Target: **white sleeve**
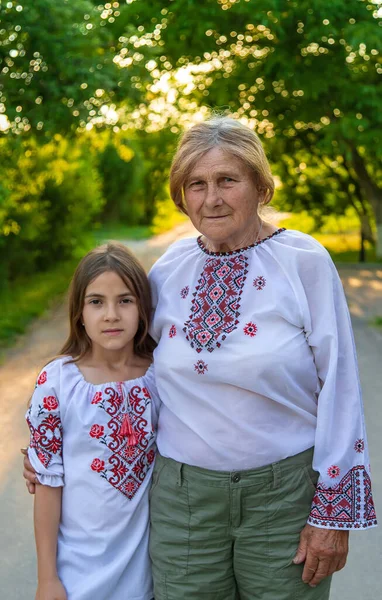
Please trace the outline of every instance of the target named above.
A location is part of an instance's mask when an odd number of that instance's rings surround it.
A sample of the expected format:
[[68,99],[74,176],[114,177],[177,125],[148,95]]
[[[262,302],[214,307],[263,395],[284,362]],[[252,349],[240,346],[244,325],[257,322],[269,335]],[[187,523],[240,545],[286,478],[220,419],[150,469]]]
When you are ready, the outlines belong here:
[[152,402],[152,422],[155,428],[157,427],[160,407],[161,406],[161,402],[156,385],[154,364],[152,364],[147,371],[144,378],[145,384],[147,386]]
[[62,428],[58,395],[58,378],[56,372],[55,363],[51,363],[39,375],[29,409],[26,414],[26,418],[30,431],[30,444],[28,450],[28,456],[40,483],[52,487],[60,487],[64,485],[64,473],[62,455]]
[[356,529],[373,527],[377,524],[371,489],[370,470],[362,401],[355,348],[349,313],[342,285],[334,265],[328,255],[323,251],[318,254],[314,253],[300,268],[300,275],[304,289],[303,311],[305,335],[313,353],[320,384],[317,406],[317,422],[313,468],[320,473],[308,523],[319,528],[338,529]]

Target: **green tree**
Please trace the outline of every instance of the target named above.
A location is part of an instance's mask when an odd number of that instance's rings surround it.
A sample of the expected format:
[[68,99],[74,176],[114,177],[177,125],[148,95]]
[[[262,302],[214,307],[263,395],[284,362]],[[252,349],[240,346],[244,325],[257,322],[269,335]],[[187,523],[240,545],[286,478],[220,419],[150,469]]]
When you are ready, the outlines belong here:
[[121,101],[130,106],[139,101],[140,92],[131,82],[140,66],[132,65],[130,69],[122,68],[120,62],[115,60],[118,40],[114,40],[111,28],[113,19],[103,5],[86,0],[64,0],[60,2],[49,0],[35,0],[28,2],[14,0],[10,2],[0,2],[0,113],[6,114],[10,124],[10,130],[15,133],[33,131],[52,135],[58,132],[70,132],[92,120],[102,127],[107,121],[102,106],[116,108]]
[[[350,3],[345,0],[299,0],[261,0],[242,2],[231,0],[206,0],[202,3],[191,0],[173,0],[171,4],[158,0],[150,3],[150,13],[146,3],[134,3],[131,7],[141,28],[141,41],[156,32],[157,44],[161,43],[161,61],[176,70],[187,65],[194,74],[194,89],[186,95],[201,104],[226,108],[240,116],[246,116],[264,138],[272,160],[273,147],[281,139],[289,140],[288,151],[291,155],[301,153],[301,144],[318,159],[335,156],[342,157],[342,165],[346,165],[348,181],[352,181],[360,196],[371,208],[378,230],[378,255],[382,257],[382,172],[380,164],[382,152],[382,114],[379,108],[380,101],[379,84],[382,68],[379,50],[381,39],[381,24],[378,14],[379,3],[365,0]],[[183,98],[180,89],[178,99]]]

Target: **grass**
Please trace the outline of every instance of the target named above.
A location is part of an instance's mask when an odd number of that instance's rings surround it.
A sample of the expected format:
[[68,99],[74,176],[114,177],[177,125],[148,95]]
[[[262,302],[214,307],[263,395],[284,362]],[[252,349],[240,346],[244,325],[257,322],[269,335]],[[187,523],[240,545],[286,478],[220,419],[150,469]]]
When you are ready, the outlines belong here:
[[58,264],[55,269],[42,273],[36,274],[31,277],[25,277],[15,281],[10,285],[8,290],[0,293],[0,304],[2,308],[0,315],[0,351],[11,345],[17,335],[24,333],[26,328],[31,321],[53,306],[67,289],[77,261]]
[[139,240],[146,239],[152,236],[152,226],[126,226],[117,222],[115,223],[110,223],[103,226],[96,230],[94,234],[95,244],[101,244],[109,240]]
[[377,326],[382,328],[382,316],[379,316],[375,317],[373,324]]
[[[335,234],[312,233],[312,236],[326,248],[335,262],[358,263],[359,261],[359,248],[360,242],[358,233],[350,232],[351,233]],[[382,262],[381,259],[376,259],[375,249],[367,242],[365,243],[366,255],[366,262]]]

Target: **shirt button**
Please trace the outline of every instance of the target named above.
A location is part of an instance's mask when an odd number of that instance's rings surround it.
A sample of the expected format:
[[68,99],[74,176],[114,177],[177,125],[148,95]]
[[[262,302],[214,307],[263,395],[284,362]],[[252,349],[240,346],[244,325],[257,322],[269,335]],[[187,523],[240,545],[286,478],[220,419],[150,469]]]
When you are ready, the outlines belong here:
[[232,475],[231,480],[234,483],[238,483],[241,479],[241,477],[239,473],[236,473]]

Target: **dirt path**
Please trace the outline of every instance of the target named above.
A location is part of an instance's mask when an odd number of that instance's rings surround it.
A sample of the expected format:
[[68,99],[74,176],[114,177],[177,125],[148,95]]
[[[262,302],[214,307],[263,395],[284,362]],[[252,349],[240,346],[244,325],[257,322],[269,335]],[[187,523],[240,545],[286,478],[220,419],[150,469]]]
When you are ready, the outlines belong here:
[[[0,580],[2,584],[2,597],[14,600],[29,600],[33,594],[35,575],[34,545],[32,527],[32,501],[26,492],[20,475],[21,465],[19,448],[25,444],[28,436],[24,418],[28,398],[32,392],[36,374],[45,361],[55,354],[66,336],[66,306],[61,305],[34,323],[23,338],[7,353],[6,360],[0,368],[0,527],[2,534],[2,552],[0,568]],[[380,519],[382,519],[382,461],[379,425],[382,421],[382,407],[380,401],[382,386],[382,334],[368,325],[369,320],[377,314],[382,315],[382,268],[364,268],[344,266],[339,269],[350,306],[358,351],[372,458],[374,490]],[[354,534],[349,567],[335,578],[331,600],[353,599],[372,600],[378,598],[382,582],[380,563],[382,555],[382,529]],[[128,242],[128,246],[141,258],[148,269],[172,241],[195,234],[195,230],[186,222],[173,231],[146,242]]]

